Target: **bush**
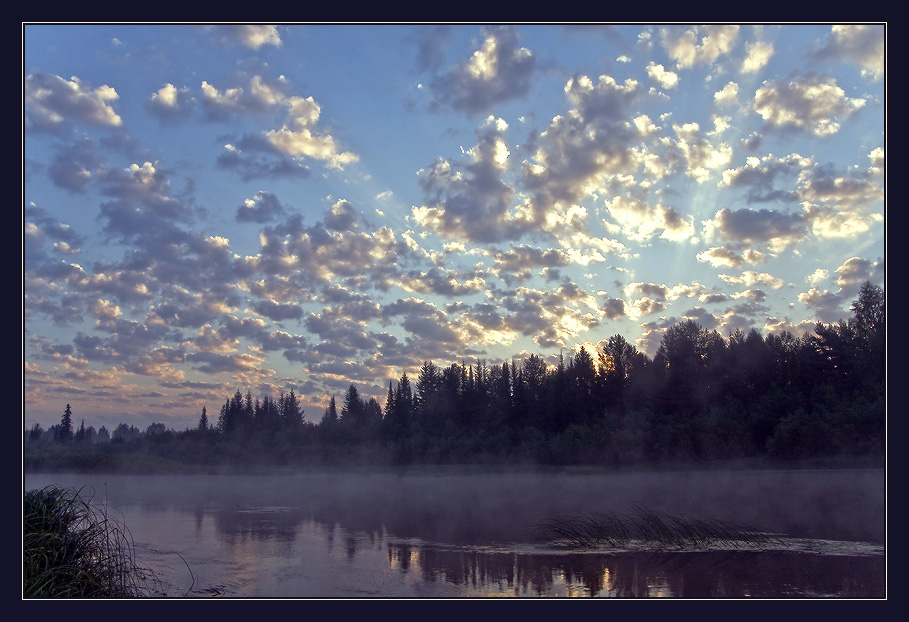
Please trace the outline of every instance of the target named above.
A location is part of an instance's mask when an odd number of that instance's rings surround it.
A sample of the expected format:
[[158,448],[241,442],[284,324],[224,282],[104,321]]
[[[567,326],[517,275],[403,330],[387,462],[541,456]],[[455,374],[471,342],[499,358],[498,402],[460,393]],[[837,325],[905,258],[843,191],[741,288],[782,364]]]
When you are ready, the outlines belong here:
[[42,489],[27,491],[24,496],[23,533],[23,558],[24,598],[84,597],[139,597],[151,593],[146,578],[152,574],[134,564],[132,543],[125,526],[109,517],[106,511],[90,505],[91,499],[84,500],[78,491],[50,486]]

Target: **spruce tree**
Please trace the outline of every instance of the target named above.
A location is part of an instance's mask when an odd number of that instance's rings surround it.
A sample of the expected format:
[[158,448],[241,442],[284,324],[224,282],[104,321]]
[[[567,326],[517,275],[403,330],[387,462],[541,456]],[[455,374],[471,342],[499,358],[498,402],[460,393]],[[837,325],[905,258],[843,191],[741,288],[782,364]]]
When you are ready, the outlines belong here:
[[73,434],[72,413],[70,404],[67,404],[61,420],[61,423],[57,431],[57,439],[61,442],[67,442],[73,439]]

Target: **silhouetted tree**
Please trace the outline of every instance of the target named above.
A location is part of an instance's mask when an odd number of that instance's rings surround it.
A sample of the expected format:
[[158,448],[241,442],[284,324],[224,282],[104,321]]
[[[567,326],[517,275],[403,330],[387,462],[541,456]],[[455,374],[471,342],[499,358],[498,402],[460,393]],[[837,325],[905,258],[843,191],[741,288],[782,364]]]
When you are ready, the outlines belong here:
[[296,396],[293,388],[286,394],[282,394],[279,400],[278,409],[280,413],[279,423],[282,428],[286,430],[292,430],[296,429],[302,424],[304,411],[300,406],[299,398]]
[[350,384],[346,393],[340,416],[340,420],[343,425],[348,428],[360,428],[364,423],[364,403],[355,384]]
[[55,439],[62,443],[70,442],[73,438],[73,432],[72,413],[70,404],[67,404],[59,426],[56,431]]
[[40,423],[36,422],[29,432],[29,439],[31,442],[35,442],[40,441],[44,431]]
[[209,430],[209,423],[208,421],[206,407],[203,407],[197,429],[204,432]]

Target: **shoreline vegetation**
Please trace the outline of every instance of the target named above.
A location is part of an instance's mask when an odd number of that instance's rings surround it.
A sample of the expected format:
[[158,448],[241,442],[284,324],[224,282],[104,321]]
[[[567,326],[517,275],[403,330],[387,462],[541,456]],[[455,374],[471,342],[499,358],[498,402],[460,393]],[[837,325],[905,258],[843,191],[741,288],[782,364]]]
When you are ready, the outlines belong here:
[[837,456],[782,460],[763,458],[693,461],[676,461],[642,462],[624,465],[573,464],[565,465],[551,465],[529,462],[519,463],[469,462],[401,465],[352,463],[344,464],[281,464],[246,462],[239,464],[230,462],[206,464],[190,463],[126,451],[103,459],[65,454],[31,456],[23,462],[23,473],[72,473],[138,475],[279,475],[309,472],[429,474],[443,475],[553,473],[584,475],[602,473],[623,473],[724,471],[831,470],[871,470],[886,469],[886,457],[874,455],[860,456]]
[[412,382],[405,371],[397,383],[390,381],[384,407],[374,398],[364,399],[352,383],[340,404],[331,395],[320,418],[305,414],[294,391],[260,398],[238,390],[223,403],[216,418],[202,408],[197,427],[177,431],[155,422],[143,431],[121,422],[113,431],[75,425],[76,415],[67,403],[60,423],[44,430],[39,423],[23,433],[23,469],[28,470],[167,472],[267,471],[341,467],[410,468],[445,465],[480,465],[486,468],[597,468],[615,470],[697,468],[736,464],[747,468],[777,468],[781,465],[848,464],[882,467],[886,460],[886,330],[884,289],[865,281],[852,305],[853,317],[834,324],[819,323],[802,337],[737,331],[726,338],[689,319],[667,329],[652,360],[617,335],[604,342],[601,351],[590,352],[582,347],[553,366],[537,355],[499,365],[454,363],[444,368],[426,360]]
[[25,492],[23,499],[23,598],[131,598],[156,595],[155,574],[136,563],[132,537],[124,524],[109,514],[108,508],[96,504],[92,496],[86,496],[85,491],[49,486]]

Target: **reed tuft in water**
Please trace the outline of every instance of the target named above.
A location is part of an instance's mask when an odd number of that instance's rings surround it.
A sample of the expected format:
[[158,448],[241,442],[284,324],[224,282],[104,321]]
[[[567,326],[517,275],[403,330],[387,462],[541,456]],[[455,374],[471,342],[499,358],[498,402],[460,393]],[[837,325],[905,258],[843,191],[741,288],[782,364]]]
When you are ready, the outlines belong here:
[[626,546],[634,542],[649,545],[684,547],[726,546],[736,548],[783,543],[778,535],[767,533],[744,523],[732,523],[714,520],[706,521],[684,516],[655,511],[642,506],[636,506],[630,515],[621,515],[614,512],[580,517],[551,519],[539,525],[540,532],[556,538],[570,546],[581,548],[613,547]]
[[99,508],[91,504],[91,497],[83,498],[82,491],[49,486],[45,488],[25,492],[23,522],[23,595],[27,598],[56,598],[61,597],[96,598],[141,597],[151,593],[148,579],[151,573],[135,564],[131,537],[123,524],[109,516],[106,508]]

